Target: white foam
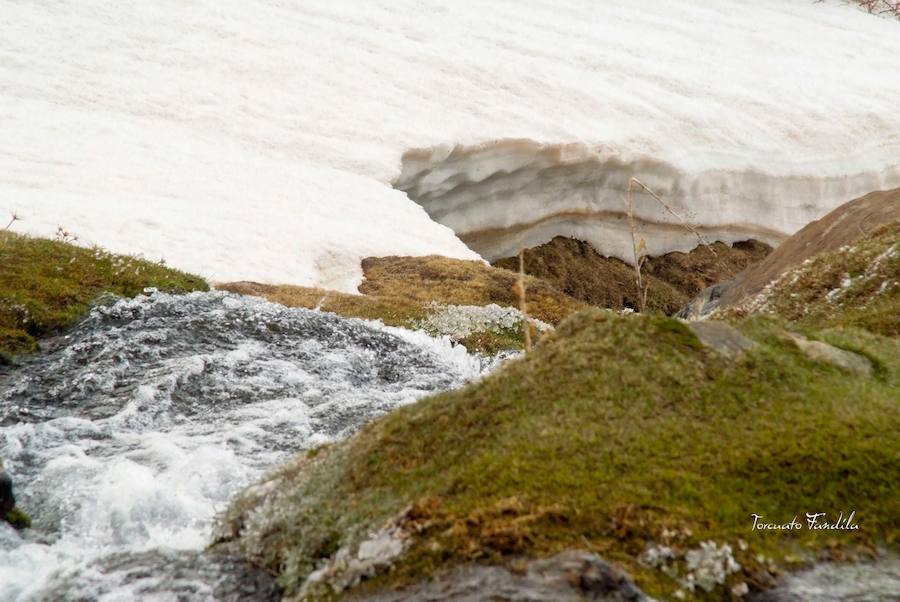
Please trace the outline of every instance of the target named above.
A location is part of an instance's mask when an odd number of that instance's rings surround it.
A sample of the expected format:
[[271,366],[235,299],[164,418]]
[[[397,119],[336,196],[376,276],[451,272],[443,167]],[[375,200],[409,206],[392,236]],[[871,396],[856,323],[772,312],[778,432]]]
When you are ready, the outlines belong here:
[[[482,374],[486,362],[445,340],[319,312],[285,308],[260,299],[213,292],[178,297],[157,293],[97,309],[69,335],[69,346],[0,378],[0,455],[15,482],[17,503],[34,516],[34,528],[19,535],[0,524],[0,600],[76,599],[79,589],[89,585],[120,599],[131,599],[112,556],[123,555],[142,567],[138,554],[200,551],[210,543],[212,518],[226,508],[232,496],[299,450],[345,436],[372,418],[431,393],[463,385]],[[80,389],[78,385],[92,370],[110,374],[110,388]],[[31,407],[28,417],[47,410],[43,422],[10,424],[21,407]],[[144,572],[165,581],[152,557]],[[120,374],[111,369],[120,364],[131,366]],[[96,592],[83,594],[92,599],[103,598]],[[190,599],[209,599],[200,593]]]

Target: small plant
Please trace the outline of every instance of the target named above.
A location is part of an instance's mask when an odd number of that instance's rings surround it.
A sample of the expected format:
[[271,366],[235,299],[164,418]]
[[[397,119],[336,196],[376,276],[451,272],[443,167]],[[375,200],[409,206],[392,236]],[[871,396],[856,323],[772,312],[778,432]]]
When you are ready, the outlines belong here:
[[853,0],[854,2],[869,13],[877,15],[891,16],[900,19],[900,0]]
[[58,226],[54,237],[56,241],[70,244],[74,243],[78,241],[78,236],[66,230],[62,226]]
[[12,225],[17,221],[19,221],[23,218],[15,211],[10,211],[10,220],[7,224],[3,229],[4,231],[9,230]]
[[638,186],[661,205],[665,211],[679,220],[684,228],[696,236],[700,244],[706,247],[714,257],[718,256],[703,236],[657,194],[635,177],[629,179],[625,204],[630,223],[630,228],[634,258],[635,280],[637,289],[638,305],[638,311],[643,313],[645,309],[649,287],[649,282],[645,287],[643,284],[641,270],[643,264],[646,259],[646,242],[644,238],[637,239],[636,226],[634,216],[632,195],[634,187]]

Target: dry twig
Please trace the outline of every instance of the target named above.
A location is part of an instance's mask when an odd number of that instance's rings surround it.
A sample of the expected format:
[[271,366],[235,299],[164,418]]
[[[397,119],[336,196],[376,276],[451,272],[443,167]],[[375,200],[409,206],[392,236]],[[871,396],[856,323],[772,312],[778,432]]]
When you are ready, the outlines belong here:
[[4,231],[9,230],[12,225],[17,221],[22,219],[16,211],[12,211],[10,214],[10,220],[7,225],[3,229]]
[[519,261],[519,266],[518,279],[515,286],[515,291],[519,298],[519,308],[523,318],[524,338],[525,352],[530,351],[532,346],[531,341],[531,322],[528,316],[526,300],[526,288],[524,268],[524,246],[520,244]]
[[645,287],[642,280],[641,268],[645,260],[646,242],[642,237],[638,242],[634,215],[632,194],[635,184],[641,188],[664,208],[666,212],[678,219],[685,228],[696,236],[700,244],[706,247],[714,257],[718,257],[716,252],[698,231],[651,189],[636,178],[632,177],[628,183],[626,201],[626,210],[629,217],[634,258],[635,278],[637,290],[638,311],[644,313],[649,289],[649,281]]

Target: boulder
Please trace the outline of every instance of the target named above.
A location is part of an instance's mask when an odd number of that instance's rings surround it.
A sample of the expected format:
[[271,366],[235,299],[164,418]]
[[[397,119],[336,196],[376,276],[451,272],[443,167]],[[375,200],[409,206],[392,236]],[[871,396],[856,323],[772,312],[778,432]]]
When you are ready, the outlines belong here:
[[864,356],[848,351],[839,348],[820,341],[810,340],[803,336],[795,333],[787,333],[787,337],[811,360],[828,363],[847,371],[866,376],[871,376],[874,372],[874,368],[871,362]]
[[756,344],[746,337],[739,331],[725,322],[710,320],[688,322],[688,327],[704,346],[711,348],[719,354],[730,359],[736,359]]

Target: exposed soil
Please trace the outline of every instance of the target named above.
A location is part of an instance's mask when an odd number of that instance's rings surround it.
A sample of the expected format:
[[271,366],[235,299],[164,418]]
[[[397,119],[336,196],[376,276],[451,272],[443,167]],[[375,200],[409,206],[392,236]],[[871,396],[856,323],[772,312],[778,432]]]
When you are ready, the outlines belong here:
[[[617,309],[638,307],[634,268],[617,258],[603,257],[588,243],[571,238],[557,237],[547,243],[525,251],[525,270],[527,274],[543,279],[570,296],[596,306]],[[744,269],[766,257],[773,250],[769,245],[754,240],[729,245],[720,242],[712,243],[712,251],[704,247],[699,247],[688,253],[674,252],[646,259],[642,271],[645,285],[649,284],[647,302],[648,308],[670,314],[675,313],[695,295],[709,285],[731,279]],[[509,257],[497,261],[492,265],[512,270],[518,270],[518,257]]]

